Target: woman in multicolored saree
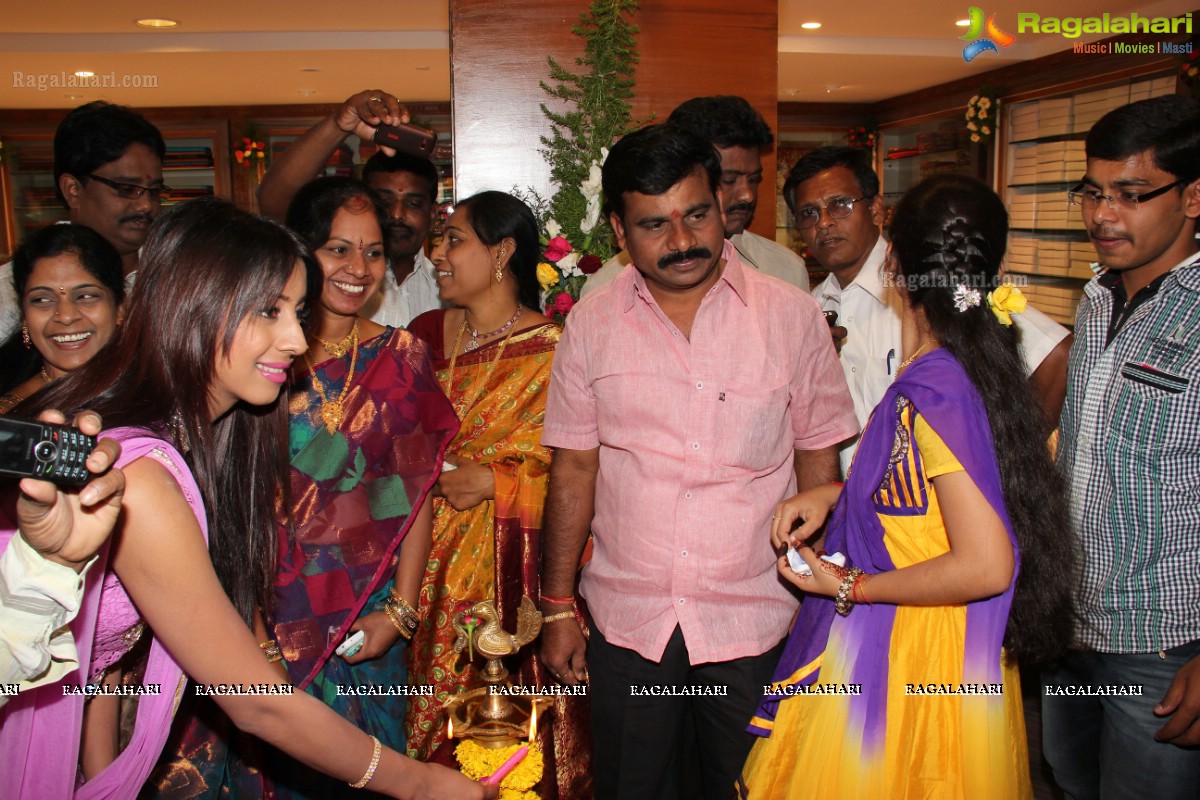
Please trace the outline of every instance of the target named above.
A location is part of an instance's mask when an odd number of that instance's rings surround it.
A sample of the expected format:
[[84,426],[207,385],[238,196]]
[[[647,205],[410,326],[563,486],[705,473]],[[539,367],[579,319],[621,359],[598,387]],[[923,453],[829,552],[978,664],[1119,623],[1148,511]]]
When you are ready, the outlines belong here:
[[[1032,796],[1017,667],[1054,659],[1070,644],[1073,563],[1063,493],[1044,444],[1037,402],[1028,387],[1009,314],[1023,305],[1018,292],[997,282],[1006,243],[1007,215],[999,198],[981,182],[945,174],[920,183],[901,199],[894,216],[888,266],[904,302],[903,339],[906,356],[895,381],[869,419],[844,488],[833,484],[813,489],[779,504],[771,537],[777,547],[795,546],[810,572],[804,576],[780,558],[780,575],[810,595],[803,602],[771,687],[750,728],[759,735],[737,787],[742,798],[1005,800]],[[819,529],[832,508],[825,548],[848,556],[845,568],[820,559],[802,542]]]
[[[402,687],[408,684],[404,645],[416,627],[417,595],[430,547],[432,490],[447,445],[458,429],[458,421],[433,375],[425,344],[405,331],[379,326],[358,314],[379,287],[385,268],[383,207],[364,185],[352,178],[332,177],[315,180],[298,191],[285,221],[315,252],[325,277],[308,354],[295,372],[289,407],[291,474],[289,524],[281,534],[275,606],[267,618],[291,680],[388,746],[404,750],[404,694],[354,696],[354,687]],[[270,764],[267,771],[279,797],[341,796],[342,788],[294,762],[288,765]],[[342,655],[333,652],[348,636],[360,631],[366,634],[361,646]]]
[[[433,256],[441,299],[455,308],[431,311],[416,318],[409,329],[429,342],[437,375],[463,424],[445,459],[455,468],[444,471],[435,489],[433,546],[420,593],[421,625],[411,643],[411,683],[435,686],[435,697],[411,697],[405,725],[411,755],[426,760],[446,738],[442,703],[475,682],[475,667],[451,649],[455,635],[449,622],[460,606],[495,597],[505,630],[515,630],[517,605],[524,594],[538,601],[542,513],[548,482],[550,454],[540,441],[550,369],[561,328],[536,310],[540,294],[535,271],[541,250],[534,215],[522,201],[500,192],[483,192],[459,203]],[[547,762],[541,797],[585,798],[591,795],[585,698],[559,698],[554,725],[542,727]],[[516,683],[548,686],[549,680],[530,646],[508,664]]]

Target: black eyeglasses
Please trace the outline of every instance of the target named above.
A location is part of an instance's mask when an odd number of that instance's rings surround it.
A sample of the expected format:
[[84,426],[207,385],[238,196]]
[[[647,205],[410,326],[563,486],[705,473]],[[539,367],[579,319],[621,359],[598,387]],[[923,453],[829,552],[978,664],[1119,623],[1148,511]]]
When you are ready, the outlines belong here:
[[88,178],[93,179],[113,189],[120,198],[130,200],[139,199],[148,193],[152,201],[160,201],[169,197],[171,191],[170,187],[165,186],[153,187],[146,187],[135,184],[114,181],[99,175],[89,174]]
[[1087,209],[1094,209],[1099,206],[1100,202],[1104,201],[1110,210],[1114,210],[1119,204],[1124,209],[1136,211],[1140,203],[1149,201],[1184,183],[1184,180],[1179,180],[1147,192],[1139,193],[1124,191],[1111,195],[1102,194],[1099,190],[1081,183],[1067,193],[1071,204],[1080,206]]
[[813,227],[818,224],[822,209],[826,210],[829,216],[834,219],[841,219],[850,216],[854,209],[854,205],[862,201],[872,199],[867,195],[857,198],[850,198],[842,196],[835,197],[823,204],[806,205],[795,210],[795,216],[796,228],[805,229]]

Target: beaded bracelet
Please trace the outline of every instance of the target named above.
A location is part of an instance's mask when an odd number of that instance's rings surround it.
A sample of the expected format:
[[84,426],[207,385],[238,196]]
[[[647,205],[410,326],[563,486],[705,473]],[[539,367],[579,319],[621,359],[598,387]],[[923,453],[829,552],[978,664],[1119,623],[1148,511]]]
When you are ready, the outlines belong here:
[[365,773],[358,781],[348,784],[351,788],[360,789],[366,787],[373,777],[380,761],[382,746],[379,740],[374,736],[369,736],[373,742],[373,754],[369,765]]
[[575,613],[573,610],[567,611],[556,613],[552,615],[543,617],[543,624],[549,623],[569,618],[575,619]]
[[855,582],[863,573],[862,569],[855,567],[846,571],[839,586],[835,599],[835,609],[838,614],[842,616],[847,616],[852,609],[854,603],[850,596],[850,593]]

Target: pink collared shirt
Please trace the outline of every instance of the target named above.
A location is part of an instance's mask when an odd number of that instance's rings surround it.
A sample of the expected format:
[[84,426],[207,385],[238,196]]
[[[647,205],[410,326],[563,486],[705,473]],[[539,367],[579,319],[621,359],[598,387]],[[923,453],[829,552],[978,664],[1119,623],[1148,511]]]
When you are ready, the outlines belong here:
[[744,266],[727,240],[724,273],[704,297],[687,340],[660,310],[637,269],[628,266],[612,283],[593,292],[572,310],[555,356],[542,443],[558,448],[601,451],[593,521],[594,553],[582,576],[581,591],[606,640],[658,662],[676,625],[681,626],[692,664],[730,660],[763,653],[785,636],[798,603],[778,578],[768,532],[775,505],[795,492],[794,449],[814,450],[837,444],[858,432],[853,405],[819,306],[810,294]]

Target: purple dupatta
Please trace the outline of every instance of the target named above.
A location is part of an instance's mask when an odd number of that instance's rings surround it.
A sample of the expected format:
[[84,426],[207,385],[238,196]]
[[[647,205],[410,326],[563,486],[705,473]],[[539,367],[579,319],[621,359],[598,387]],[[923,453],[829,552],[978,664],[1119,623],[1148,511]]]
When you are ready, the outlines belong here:
[[[967,604],[963,681],[976,683],[1001,684],[1000,654],[1019,565],[1019,554],[1006,508],[989,423],[981,398],[959,363],[946,351],[940,348],[914,362],[887,390],[863,432],[851,473],[830,519],[825,548],[830,552],[845,552],[850,565],[875,573],[896,569],[883,540],[883,529],[872,498],[887,474],[899,414],[897,398],[908,399],[958,460],[1004,524],[1016,557],[1013,579],[1004,593]],[[845,638],[858,644],[860,655],[855,661],[851,681],[862,684],[862,695],[850,697],[851,728],[862,729],[866,746],[880,743],[886,729],[888,656],[896,605],[858,605],[847,617],[836,620]],[[808,594],[802,605],[773,678],[773,685],[810,685],[819,682],[820,666],[836,615],[832,598]],[[785,690],[766,694],[748,728],[751,733],[769,737],[780,702],[788,696]]]
[[[85,698],[82,694],[64,695],[64,688],[87,685],[97,628],[103,624],[98,617],[104,578],[109,569],[110,539],[101,549],[87,576],[83,599],[77,616],[70,624],[78,649],[79,668],[61,681],[30,690],[11,700],[0,714],[0,796],[8,800],[42,800],[68,798],[125,800],[136,796],[155,765],[166,741],[185,674],[157,639],[152,641],[142,685],[160,685],[160,695],[140,695],[133,737],[127,746],[103,772],[76,788],[80,738]],[[178,481],[207,541],[207,525],[200,492],[182,456],[169,444],[143,428],[117,428],[102,435],[120,442],[123,450],[117,465],[121,468],[156,449],[168,455],[175,468],[168,467]],[[5,513],[0,521],[0,550],[4,549],[15,532],[13,522]]]

